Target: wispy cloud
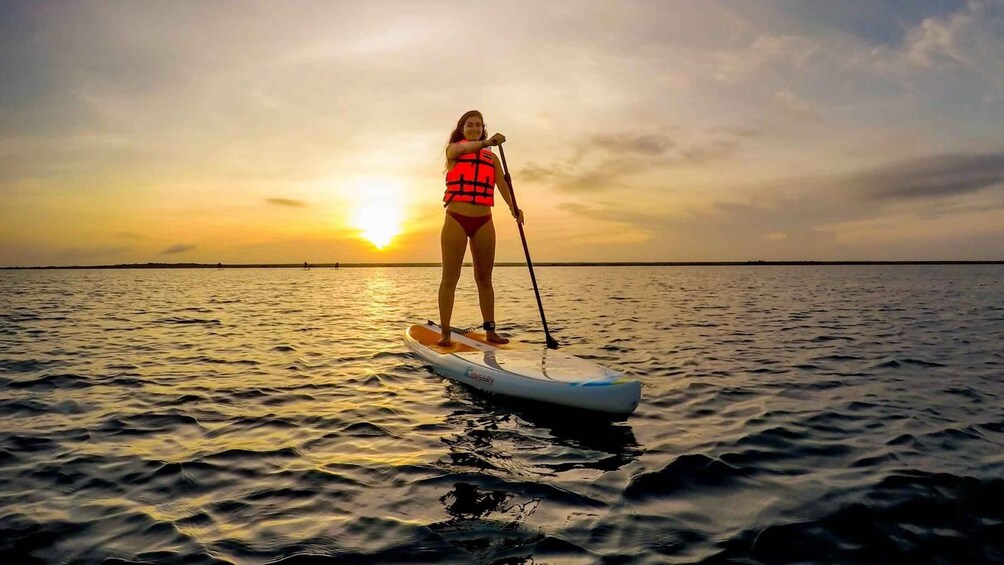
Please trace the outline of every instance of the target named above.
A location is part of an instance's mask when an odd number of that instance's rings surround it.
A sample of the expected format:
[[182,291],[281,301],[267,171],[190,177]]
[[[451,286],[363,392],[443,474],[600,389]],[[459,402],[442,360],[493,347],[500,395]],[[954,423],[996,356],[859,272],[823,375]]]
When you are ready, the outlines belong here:
[[306,203],[300,200],[291,199],[283,198],[270,198],[266,200],[269,204],[286,207],[294,207],[305,208],[309,206]]
[[1004,45],[1001,39],[1001,31],[1004,26],[1004,6],[995,1],[971,1],[961,10],[948,16],[927,18],[909,31],[904,41],[904,48],[910,60],[921,66],[939,68],[959,66],[971,69],[998,87],[1004,86]]
[[590,146],[595,149],[604,150],[611,153],[618,154],[628,153],[649,156],[658,156],[663,154],[670,148],[674,146],[674,142],[666,135],[654,134],[619,133],[621,134],[596,134],[591,141]]
[[161,254],[174,254],[183,253],[194,250],[197,246],[190,244],[182,244],[178,243],[180,244],[175,244],[166,249],[161,252]]
[[993,188],[1004,190],[1004,152],[972,155],[959,154],[935,156],[898,163],[881,168],[835,179],[832,184],[836,186],[846,186],[849,193],[872,200],[894,200],[950,197]]
[[[919,242],[920,225],[933,222],[965,223],[969,217],[979,221],[966,228],[975,237],[985,238],[996,231],[1004,239],[1004,230],[988,220],[989,215],[1004,214],[1004,153],[987,154],[949,154],[896,162],[883,166],[836,175],[782,179],[762,184],[731,187],[737,199],[683,207],[673,215],[629,201],[561,205],[561,209],[591,221],[610,222],[653,233],[654,246],[662,245],[669,249],[714,247],[730,251],[732,259],[760,258],[759,253],[771,252],[769,256],[807,259],[815,257],[848,258],[868,258],[868,247],[854,250],[841,247],[840,234],[883,226],[882,231],[875,231],[874,250],[895,237],[896,225],[904,225]],[[791,193],[791,186],[799,187],[799,192]],[[926,237],[935,238],[940,234],[932,233]]]
[[700,135],[680,136],[678,140],[667,134],[626,132],[594,134],[574,145],[573,156],[546,164],[530,163],[519,171],[520,178],[535,183],[546,183],[563,192],[590,193],[636,187],[633,179],[680,165],[693,166],[709,165],[731,157],[753,138],[763,133],[764,128],[753,126],[728,126],[705,129]]

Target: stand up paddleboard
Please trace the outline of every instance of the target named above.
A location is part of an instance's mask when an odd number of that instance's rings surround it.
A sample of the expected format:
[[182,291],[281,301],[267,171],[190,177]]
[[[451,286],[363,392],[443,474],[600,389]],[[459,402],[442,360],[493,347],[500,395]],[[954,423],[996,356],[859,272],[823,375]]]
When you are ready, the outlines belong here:
[[441,327],[430,321],[423,325],[413,325],[405,331],[404,339],[411,350],[431,365],[437,374],[487,392],[590,410],[623,415],[631,414],[639,404],[641,387],[639,382],[615,371],[579,357],[546,349],[536,349],[520,343],[497,344],[489,343],[485,334],[473,331],[464,333],[452,332],[452,346],[444,347],[436,345],[441,336]]

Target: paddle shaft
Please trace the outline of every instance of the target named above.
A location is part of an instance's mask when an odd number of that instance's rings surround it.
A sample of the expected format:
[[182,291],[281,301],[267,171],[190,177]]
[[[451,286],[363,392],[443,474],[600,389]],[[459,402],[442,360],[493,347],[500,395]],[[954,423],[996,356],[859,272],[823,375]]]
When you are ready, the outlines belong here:
[[[553,349],[558,349],[558,342],[550,335],[547,324],[542,304],[526,239],[522,223],[517,222],[517,224],[531,279],[545,335],[547,347]],[[510,175],[508,169],[502,144],[498,145],[502,163],[504,178],[508,186],[513,207],[518,215],[520,209],[518,206]]]

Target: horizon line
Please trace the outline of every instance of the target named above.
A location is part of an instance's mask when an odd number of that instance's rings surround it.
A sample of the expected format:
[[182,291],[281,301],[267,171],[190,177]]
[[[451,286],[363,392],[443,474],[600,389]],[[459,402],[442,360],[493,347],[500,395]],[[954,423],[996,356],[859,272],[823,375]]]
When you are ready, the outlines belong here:
[[[801,266],[824,265],[981,265],[1004,264],[1004,260],[800,260],[782,260],[778,261],[755,260],[751,261],[580,261],[561,262],[547,261],[532,263],[536,267],[618,267],[641,266]],[[150,262],[108,265],[36,266],[2,266],[0,270],[50,270],[103,269],[163,269],[182,268],[191,269],[300,268],[371,268],[375,267],[412,268],[442,267],[442,262],[411,262],[291,263],[164,263]],[[494,267],[527,267],[527,262],[498,262]],[[472,262],[464,261],[463,266],[472,266]]]

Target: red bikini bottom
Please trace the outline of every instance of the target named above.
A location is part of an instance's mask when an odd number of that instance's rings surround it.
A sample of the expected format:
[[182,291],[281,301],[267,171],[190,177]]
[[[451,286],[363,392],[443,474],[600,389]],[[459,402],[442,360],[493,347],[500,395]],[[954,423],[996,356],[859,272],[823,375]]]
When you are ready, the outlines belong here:
[[455,219],[461,226],[465,232],[468,238],[472,238],[482,226],[492,219],[492,215],[490,214],[479,216],[468,216],[456,213],[451,211],[447,211],[447,214]]

